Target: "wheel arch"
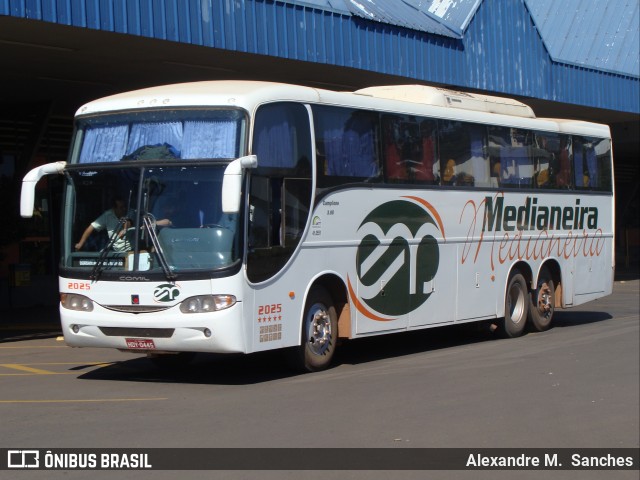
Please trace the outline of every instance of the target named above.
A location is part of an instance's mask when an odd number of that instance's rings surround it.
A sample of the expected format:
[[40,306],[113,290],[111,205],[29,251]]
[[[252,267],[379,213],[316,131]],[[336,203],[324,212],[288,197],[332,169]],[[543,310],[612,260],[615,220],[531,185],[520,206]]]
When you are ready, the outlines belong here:
[[530,289],[533,283],[533,272],[530,265],[526,262],[520,261],[512,265],[509,271],[509,275],[507,277],[507,281],[504,290],[506,294],[507,286],[509,282],[509,278],[510,278],[514,270],[518,270],[520,274],[522,274],[526,281]]
[[563,296],[562,269],[560,265],[556,259],[548,259],[541,265],[536,275],[535,281],[537,284],[537,278],[542,268],[546,267],[549,272],[554,283],[555,293],[555,305],[558,306],[564,307]]

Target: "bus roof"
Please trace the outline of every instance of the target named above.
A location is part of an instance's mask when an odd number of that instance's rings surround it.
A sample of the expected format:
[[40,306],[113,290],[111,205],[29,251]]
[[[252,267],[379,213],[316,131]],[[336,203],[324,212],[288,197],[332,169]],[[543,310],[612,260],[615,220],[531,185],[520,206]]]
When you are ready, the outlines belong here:
[[121,93],[95,100],[84,105],[76,112],[77,116],[113,111],[134,110],[153,108],[190,107],[205,106],[218,106],[240,107],[252,111],[256,105],[270,101],[295,101],[318,102],[318,94],[314,88],[277,83],[254,81],[203,81],[199,82],[166,85],[153,87]]
[[528,106],[516,100],[500,97],[462,92],[442,88],[420,85],[399,85],[391,86],[370,87],[353,92],[358,94],[422,104],[459,109],[501,114],[531,118],[536,118],[533,110]]
[[379,110],[385,112],[394,112],[498,125],[537,129],[555,132],[584,134],[610,137],[609,126],[580,121],[543,118],[536,118],[532,109],[523,103],[507,98],[461,92],[435,87],[420,85],[403,85],[370,87],[352,92],[339,92],[282,83],[237,80],[239,81],[206,81],[159,86],[117,94],[92,101],[79,108],[75,116],[82,116],[110,112],[159,108],[201,107],[222,106],[242,108],[252,113],[260,104],[277,101],[292,101]]

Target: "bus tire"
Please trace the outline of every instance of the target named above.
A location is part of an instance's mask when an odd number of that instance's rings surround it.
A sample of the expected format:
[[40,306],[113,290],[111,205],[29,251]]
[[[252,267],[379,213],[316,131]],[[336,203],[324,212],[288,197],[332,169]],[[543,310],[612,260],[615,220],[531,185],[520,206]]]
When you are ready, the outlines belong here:
[[300,346],[292,350],[290,358],[290,363],[293,368],[299,371],[308,372],[320,371],[328,368],[331,363],[336,348],[337,334],[337,317],[336,310],[330,295],[323,287],[315,286],[310,291],[306,301],[302,325],[301,342]]
[[526,325],[529,300],[528,290],[526,281],[522,274],[515,268],[510,275],[505,297],[505,315],[502,326],[502,332],[505,337],[510,338],[520,337],[524,331]]
[[549,271],[546,267],[542,267],[538,277],[536,288],[530,292],[529,301],[529,310],[528,317],[531,327],[534,331],[541,332],[547,330],[551,325],[555,309],[555,288],[554,283]]

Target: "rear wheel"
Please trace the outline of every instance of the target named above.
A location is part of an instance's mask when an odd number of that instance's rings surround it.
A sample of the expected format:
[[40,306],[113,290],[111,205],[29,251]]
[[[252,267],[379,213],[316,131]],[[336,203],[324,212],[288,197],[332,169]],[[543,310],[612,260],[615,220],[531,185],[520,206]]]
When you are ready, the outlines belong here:
[[536,289],[531,291],[529,299],[529,311],[528,316],[532,329],[539,332],[547,330],[550,326],[553,318],[555,307],[555,285],[547,267],[543,267],[539,274]]
[[289,360],[291,364],[296,370],[308,372],[320,371],[327,368],[330,364],[336,348],[337,333],[337,315],[331,296],[323,287],[313,287],[309,293],[305,306],[302,329],[301,345],[292,350]]
[[502,333],[509,338],[514,338],[520,336],[523,332],[526,325],[528,306],[528,290],[526,280],[520,272],[514,269],[510,275],[505,298],[505,315],[502,327]]

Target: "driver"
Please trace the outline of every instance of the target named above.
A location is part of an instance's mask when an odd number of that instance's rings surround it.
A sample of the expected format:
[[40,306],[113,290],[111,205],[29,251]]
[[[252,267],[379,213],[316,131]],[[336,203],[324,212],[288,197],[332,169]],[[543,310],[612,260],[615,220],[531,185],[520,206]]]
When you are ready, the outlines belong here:
[[[111,208],[103,213],[93,222],[86,228],[75,247],[77,251],[81,250],[90,236],[95,231],[99,231],[106,230],[110,239],[120,224],[120,220],[127,213],[126,204],[122,198],[115,197]],[[131,246],[126,235],[127,229],[131,227],[131,221],[127,219],[123,228],[118,232],[117,237],[112,246],[114,251],[123,252],[131,250]]]

